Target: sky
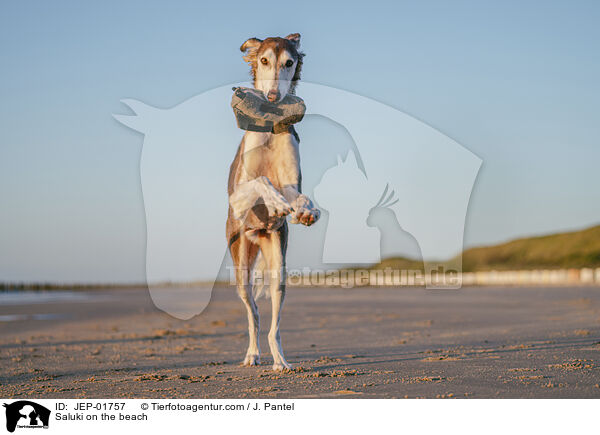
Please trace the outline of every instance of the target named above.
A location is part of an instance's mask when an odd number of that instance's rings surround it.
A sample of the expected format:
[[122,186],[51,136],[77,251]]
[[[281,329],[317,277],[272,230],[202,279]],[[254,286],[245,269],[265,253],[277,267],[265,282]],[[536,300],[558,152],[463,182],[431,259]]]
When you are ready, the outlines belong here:
[[145,279],[146,224],[140,177],[140,157],[144,136],[118,123],[111,114],[128,112],[120,100],[130,97],[160,108],[171,108],[203,92],[249,77],[238,48],[246,38],[301,33],[305,62],[302,80],[341,89],[376,100],[414,117],[461,144],[483,160],[470,201],[464,233],[465,247],[501,242],[512,238],[581,228],[600,223],[599,83],[600,61],[598,54],[600,6],[597,2],[488,2],[484,1],[432,2],[293,2],[250,8],[247,3],[151,2],[2,2],[0,6],[0,199],[0,281],[103,282],[133,282]]

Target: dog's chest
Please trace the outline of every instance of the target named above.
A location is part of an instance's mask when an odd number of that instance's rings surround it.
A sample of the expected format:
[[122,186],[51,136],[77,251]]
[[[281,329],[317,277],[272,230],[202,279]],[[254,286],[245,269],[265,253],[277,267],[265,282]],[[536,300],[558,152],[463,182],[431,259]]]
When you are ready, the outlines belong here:
[[281,187],[280,179],[282,174],[299,172],[299,160],[298,143],[294,135],[287,133],[277,134],[254,132],[247,132],[244,137],[244,147],[241,161],[243,170],[241,179],[250,180],[260,176],[266,176],[276,188]]

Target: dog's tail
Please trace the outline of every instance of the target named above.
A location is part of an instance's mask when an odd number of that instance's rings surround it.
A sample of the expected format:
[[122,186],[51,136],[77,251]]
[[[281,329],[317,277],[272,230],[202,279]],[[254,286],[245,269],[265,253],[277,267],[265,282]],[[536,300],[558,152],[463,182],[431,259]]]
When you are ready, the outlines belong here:
[[269,298],[269,292],[265,292],[265,285],[266,273],[268,273],[266,261],[262,252],[263,251],[259,251],[254,265],[253,272],[253,277],[252,288],[253,296],[255,301],[259,299],[263,295],[265,295],[265,298]]

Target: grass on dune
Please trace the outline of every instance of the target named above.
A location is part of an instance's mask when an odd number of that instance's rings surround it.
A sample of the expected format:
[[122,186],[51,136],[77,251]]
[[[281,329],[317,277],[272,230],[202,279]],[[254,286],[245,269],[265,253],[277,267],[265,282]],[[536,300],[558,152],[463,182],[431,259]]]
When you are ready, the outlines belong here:
[[[578,231],[561,233],[550,235],[517,239],[504,243],[492,246],[471,248],[464,251],[462,255],[462,268],[463,272],[494,270],[518,270],[580,268],[587,267],[593,268],[600,267],[600,225]],[[376,269],[388,268],[404,270],[410,269],[423,270],[422,262],[400,257],[386,259],[372,267]],[[455,262],[458,258],[451,260]]]

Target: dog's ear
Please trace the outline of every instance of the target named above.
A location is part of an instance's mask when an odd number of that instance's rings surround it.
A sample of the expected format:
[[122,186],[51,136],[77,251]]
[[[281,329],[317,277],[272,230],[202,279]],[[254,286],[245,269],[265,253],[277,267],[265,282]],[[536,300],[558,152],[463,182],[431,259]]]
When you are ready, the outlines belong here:
[[300,41],[301,35],[298,33],[292,33],[284,38],[289,41],[293,44],[297,54],[297,62],[296,69],[292,78],[292,84],[289,91],[291,94],[295,94],[295,88],[298,81],[300,80],[303,63],[303,59],[305,54],[300,51]]
[[300,45],[300,40],[301,36],[299,33],[292,33],[284,38],[292,42],[293,42],[297,49]]
[[244,54],[244,60],[250,63],[255,60],[257,50],[260,46],[263,41],[257,38],[250,38],[241,45],[240,49]]

